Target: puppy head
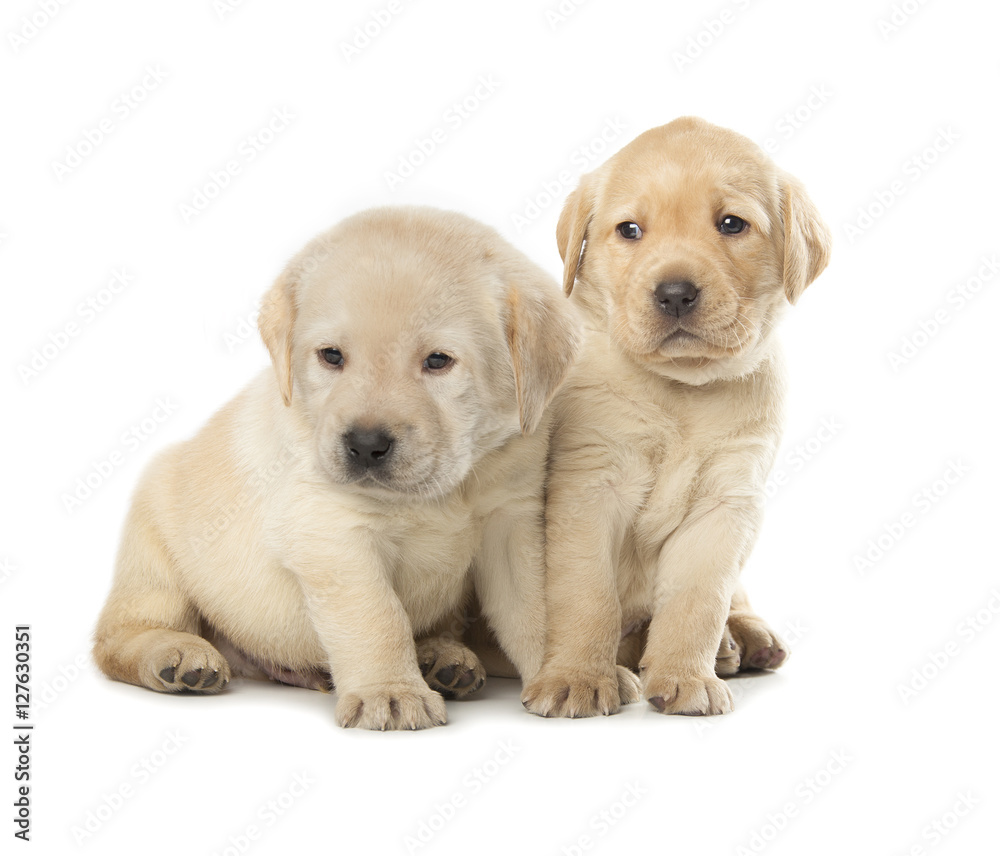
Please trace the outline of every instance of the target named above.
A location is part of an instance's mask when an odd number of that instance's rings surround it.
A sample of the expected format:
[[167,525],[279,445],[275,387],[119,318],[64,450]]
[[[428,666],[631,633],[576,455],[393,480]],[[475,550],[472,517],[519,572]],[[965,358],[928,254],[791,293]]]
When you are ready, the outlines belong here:
[[737,133],[688,117],[644,133],[583,180],[568,199],[559,219],[557,238],[564,265],[564,291],[573,292],[590,316],[600,322],[627,355],[655,372],[690,384],[751,372],[763,356],[770,331],[788,303],[793,303],[827,265],[831,235],[799,183],[776,167],[757,146]]
[[519,430],[530,434],[568,369],[577,345],[577,329],[570,310],[551,278],[484,225],[458,214],[419,208],[383,208],[357,214],[308,244],[289,264],[263,302],[258,324],[273,361],[280,395],[313,432],[317,459],[333,483],[384,495],[428,497],[443,495],[458,485],[479,459]]

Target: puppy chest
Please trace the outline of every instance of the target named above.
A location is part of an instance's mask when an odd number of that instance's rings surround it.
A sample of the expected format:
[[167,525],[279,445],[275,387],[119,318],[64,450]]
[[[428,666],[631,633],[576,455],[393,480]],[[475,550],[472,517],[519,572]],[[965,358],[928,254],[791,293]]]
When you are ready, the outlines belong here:
[[664,456],[656,471],[656,477],[644,507],[634,522],[639,539],[662,537],[677,527],[684,518],[698,484],[703,463],[698,456],[691,454],[678,454]]
[[688,512],[698,481],[700,462],[693,456],[675,456],[658,462],[644,502],[632,518],[622,544],[619,561],[619,574],[623,579],[634,578],[630,584],[641,588],[655,571],[660,551],[665,541],[683,522]]
[[463,525],[444,526],[431,524],[406,530],[395,539],[391,569],[392,584],[413,623],[418,626],[434,622],[442,615],[456,607],[461,599],[478,535],[474,521],[465,520]]

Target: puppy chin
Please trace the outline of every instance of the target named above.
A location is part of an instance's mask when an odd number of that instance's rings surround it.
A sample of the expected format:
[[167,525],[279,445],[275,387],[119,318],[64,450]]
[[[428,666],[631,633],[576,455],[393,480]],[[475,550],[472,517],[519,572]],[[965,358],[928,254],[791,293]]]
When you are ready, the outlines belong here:
[[718,359],[706,358],[687,358],[679,357],[657,364],[654,369],[661,376],[692,386],[699,386],[722,380],[733,380],[752,372],[759,362],[748,363],[739,358],[729,357]]
[[664,338],[645,361],[650,370],[662,376],[685,384],[698,386],[720,380],[732,380],[752,373],[769,353],[766,340],[756,339],[735,352],[723,348],[695,333],[678,327]]
[[433,466],[425,468],[426,472],[401,471],[400,467],[390,467],[386,469],[361,470],[338,458],[331,460],[327,458],[324,464],[325,476],[337,487],[353,494],[391,502],[424,501],[440,498],[454,489],[463,479],[449,469]]

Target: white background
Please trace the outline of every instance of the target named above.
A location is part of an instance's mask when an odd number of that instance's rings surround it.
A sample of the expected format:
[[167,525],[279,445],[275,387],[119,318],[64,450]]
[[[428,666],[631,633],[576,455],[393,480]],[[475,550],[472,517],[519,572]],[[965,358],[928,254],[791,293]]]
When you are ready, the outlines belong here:
[[[13,723],[13,625],[30,622],[33,635],[32,849],[47,853],[572,853],[969,854],[995,847],[997,805],[996,670],[1000,618],[996,488],[997,138],[997,5],[984,2],[859,2],[585,2],[557,21],[557,3],[402,2],[386,27],[349,59],[343,46],[387,4],[241,3],[68,3],[47,21],[42,2],[16,0],[0,16],[3,120],[0,213],[3,464],[0,554],[7,712]],[[685,114],[696,114],[770,144],[778,163],[801,178],[836,235],[832,263],[784,322],[792,385],[780,485],[745,577],[757,609],[791,638],[793,657],[778,674],[732,680],[737,712],[709,720],[662,716],[639,704],[612,718],[547,722],[522,711],[515,682],[494,680],[475,701],[449,704],[449,725],[417,734],[360,733],[335,727],[332,697],[275,685],[235,683],[221,697],[168,697],[104,680],[89,663],[89,636],[104,598],[130,493],[146,461],[166,444],[190,435],[264,364],[267,355],[246,321],[287,258],[315,233],[363,206],[417,202],[459,209],[492,224],[557,276],[554,230],[560,204],[578,176],[645,129]],[[398,187],[386,180],[438,128],[445,138]],[[15,755],[5,740],[3,837],[10,839]],[[276,110],[292,116],[264,149],[248,153]],[[211,175],[235,159],[240,171],[216,194]],[[98,485],[83,502],[67,502],[87,474]],[[192,217],[182,212],[205,189],[215,197]],[[131,282],[117,294],[106,288],[118,270]],[[451,105],[469,97],[475,109],[463,120]],[[80,308],[90,298],[107,301],[98,315]]]

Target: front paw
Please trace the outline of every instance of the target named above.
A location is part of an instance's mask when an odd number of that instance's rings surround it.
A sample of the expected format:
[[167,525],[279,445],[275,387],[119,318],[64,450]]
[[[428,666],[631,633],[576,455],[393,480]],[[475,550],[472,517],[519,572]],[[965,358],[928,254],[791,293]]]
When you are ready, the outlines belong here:
[[603,671],[587,671],[579,669],[543,669],[527,685],[522,694],[522,703],[529,712],[545,717],[566,717],[577,718],[618,713],[622,705],[637,701],[639,697],[639,681],[635,674],[623,666],[615,666],[613,670]]
[[686,676],[682,677],[662,674],[649,676],[648,671],[643,681],[643,695],[658,712],[670,714],[693,715],[716,715],[730,713],[734,709],[732,693],[727,685],[715,676]]
[[444,699],[424,683],[411,685],[385,686],[338,693],[335,717],[338,724],[348,728],[354,727],[375,730],[417,730],[445,724],[447,720]]
[[463,699],[477,692],[485,684],[486,672],[475,653],[462,643],[438,636],[423,639],[417,645],[418,665],[429,686],[447,699]]

